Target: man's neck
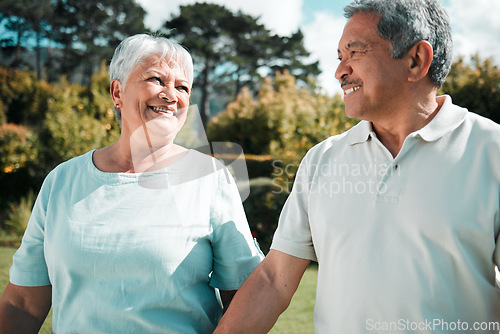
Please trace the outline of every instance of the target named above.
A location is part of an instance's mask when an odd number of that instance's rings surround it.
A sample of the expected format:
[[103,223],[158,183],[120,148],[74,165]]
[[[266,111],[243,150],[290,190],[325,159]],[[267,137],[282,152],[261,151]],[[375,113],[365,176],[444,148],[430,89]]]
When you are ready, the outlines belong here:
[[372,126],[379,139],[382,143],[389,151],[393,157],[396,157],[400,151],[407,136],[412,133],[424,127],[435,117],[442,105],[444,99],[437,100],[435,97],[430,98],[401,109],[394,113],[392,117],[372,122]]

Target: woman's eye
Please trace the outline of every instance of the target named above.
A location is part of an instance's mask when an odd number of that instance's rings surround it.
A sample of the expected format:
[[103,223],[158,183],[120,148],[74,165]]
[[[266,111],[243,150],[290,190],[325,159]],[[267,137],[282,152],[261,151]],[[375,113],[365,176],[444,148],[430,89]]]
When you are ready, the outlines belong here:
[[161,84],[162,82],[160,78],[158,77],[153,77],[148,80],[150,81],[156,81],[156,82]]
[[179,90],[182,90],[186,92],[187,93],[189,93],[189,88],[185,86],[181,86],[183,85],[175,87]]

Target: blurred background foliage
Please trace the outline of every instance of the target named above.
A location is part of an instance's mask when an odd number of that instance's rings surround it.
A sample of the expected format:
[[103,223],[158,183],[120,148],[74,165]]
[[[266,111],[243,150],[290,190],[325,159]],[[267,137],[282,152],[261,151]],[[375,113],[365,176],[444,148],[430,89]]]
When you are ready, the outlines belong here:
[[[34,1],[0,0],[0,22],[15,34],[1,40],[0,93],[0,244],[18,245],[37,193],[46,174],[59,163],[88,151],[108,145],[119,137],[119,126],[114,117],[109,91],[108,62],[117,43],[127,35],[147,31],[142,24],[145,12],[132,1],[115,0],[82,2],[74,0],[40,1],[36,8],[26,7]],[[188,47],[195,61],[195,86],[191,103],[197,105],[210,142],[234,142],[243,147],[250,178],[250,195],[244,204],[252,231],[266,253],[277,224],[279,213],[291,187],[300,160],[308,149],[328,137],[345,131],[358,121],[345,118],[342,96],[325,94],[315,83],[319,68],[317,63],[309,61],[300,30],[288,37],[273,35],[253,17],[240,12],[233,13],[221,6],[199,3],[181,7],[180,13],[165,23],[165,33]],[[469,58],[454,61],[449,77],[438,93],[452,95],[454,102],[500,123],[500,72],[493,59]]]

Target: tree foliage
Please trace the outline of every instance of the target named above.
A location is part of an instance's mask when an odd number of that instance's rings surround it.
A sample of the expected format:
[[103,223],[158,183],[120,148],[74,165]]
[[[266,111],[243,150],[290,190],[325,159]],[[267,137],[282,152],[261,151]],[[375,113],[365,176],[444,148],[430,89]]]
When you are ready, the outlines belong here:
[[36,124],[45,113],[47,106],[47,98],[51,91],[45,83],[37,80],[32,72],[13,70],[2,67],[0,67],[0,107],[4,116],[6,121],[17,124],[32,125]]
[[144,9],[133,0],[42,0],[38,1],[26,0],[0,0],[0,17],[5,24],[6,29],[14,33],[13,37],[2,40],[2,46],[15,49],[15,59],[11,66],[15,68],[22,68],[30,65],[22,62],[21,53],[28,49],[35,48],[36,58],[35,65],[38,79],[42,78],[42,69],[41,44],[48,45],[49,54],[46,60],[45,67],[49,79],[56,81],[61,74],[65,74],[70,80],[74,74],[76,68],[81,67],[85,75],[83,81],[89,82],[91,76],[99,66],[102,59],[110,59],[114,48],[123,38],[133,34],[147,31],[143,23],[145,14]]
[[454,62],[446,81],[440,90],[440,93],[445,93],[451,95],[454,103],[467,108],[471,111],[491,119],[500,124],[500,69],[493,64],[493,59],[488,59],[482,60],[477,54],[471,58],[471,62],[467,62],[462,58]]
[[218,100],[227,96],[232,100],[244,85],[252,90],[260,83],[261,73],[273,74],[275,69],[286,69],[300,75],[300,79],[306,81],[309,76],[315,76],[319,74],[319,66],[317,62],[308,64],[306,59],[309,55],[303,44],[303,34],[299,31],[288,38],[274,35],[254,17],[241,12],[233,13],[223,6],[205,3],[198,3],[191,5],[180,6],[180,14],[173,17],[164,24],[168,31],[168,35],[176,39],[189,50],[193,56],[197,79],[194,84],[201,90],[200,111],[205,125],[210,117],[210,94],[216,94]]
[[92,77],[90,89],[76,84],[70,85],[64,79],[58,84],[53,97],[49,100],[47,113],[43,124],[44,132],[44,139],[50,149],[51,160],[60,162],[82,154],[93,148],[99,148],[110,144],[119,138],[119,126],[115,118],[112,108],[112,103],[108,93],[109,81],[106,74],[106,67],[102,66],[100,71]]
[[64,64],[71,67],[74,61],[83,62],[87,65],[85,71],[88,80],[94,72],[94,66],[98,66],[102,59],[110,59],[115,46],[123,39],[129,35],[146,31],[143,21],[145,10],[133,0],[88,0],[84,1],[78,0],[58,0],[55,10],[59,19],[53,26],[54,40],[67,47],[81,51],[72,54],[71,64]]
[[39,144],[37,136],[34,133],[23,126],[10,123],[0,125],[0,170],[4,173],[11,173],[25,167],[27,163],[34,163],[37,161],[39,152]]
[[30,189],[37,190],[46,174],[58,163],[93,149],[108,145],[119,137],[119,126],[112,110],[112,103],[109,94],[109,79],[107,75],[107,67],[103,64],[101,68],[93,77],[88,87],[77,84],[70,84],[63,78],[57,83],[49,83],[36,80],[33,73],[22,71],[0,68],[0,187],[2,191],[0,197],[0,213],[16,201]]
[[343,102],[339,94],[332,97],[312,90],[296,87],[296,78],[287,71],[275,75],[274,79],[267,78],[259,90],[256,101],[247,89],[243,89],[234,102],[229,103],[226,110],[212,119],[208,125],[207,132],[210,139],[216,141],[226,140],[235,142],[242,146],[247,154],[270,154],[275,157],[287,157],[293,159],[300,159],[307,150],[317,143],[332,135],[340,133],[352,126],[355,122],[344,115]]

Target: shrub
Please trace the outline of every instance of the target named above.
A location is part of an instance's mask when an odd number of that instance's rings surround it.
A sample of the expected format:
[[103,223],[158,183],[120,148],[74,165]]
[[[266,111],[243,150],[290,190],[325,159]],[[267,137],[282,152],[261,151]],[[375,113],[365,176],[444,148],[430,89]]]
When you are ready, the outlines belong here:
[[26,166],[27,163],[36,161],[38,157],[39,149],[38,137],[25,127],[20,125],[8,123],[0,126],[0,172],[5,173],[13,173]]
[[18,203],[11,205],[10,209],[7,215],[7,218],[5,222],[5,230],[9,233],[20,237],[23,235],[28,223],[35,200],[34,192],[30,190],[26,196],[22,197]]

